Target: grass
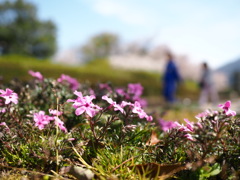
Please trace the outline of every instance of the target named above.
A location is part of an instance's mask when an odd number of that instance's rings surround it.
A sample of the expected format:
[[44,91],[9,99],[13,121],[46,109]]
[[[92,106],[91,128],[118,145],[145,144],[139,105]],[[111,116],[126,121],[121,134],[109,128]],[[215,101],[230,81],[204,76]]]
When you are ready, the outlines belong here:
[[[131,71],[119,69],[114,68],[110,66],[107,60],[101,59],[90,62],[84,65],[72,66],[68,66],[60,64],[56,64],[52,63],[49,59],[45,59],[39,60],[31,57],[27,57],[18,55],[9,55],[7,56],[1,56],[0,59],[1,64],[0,69],[1,74],[0,74],[3,78],[3,83],[7,83],[13,79],[17,78],[21,80],[26,81],[30,80],[32,77],[28,74],[28,70],[38,71],[42,73],[44,77],[53,78],[58,78],[62,74],[66,74],[71,76],[77,79],[81,83],[87,83],[91,84],[102,83],[110,83],[116,86],[125,86],[129,83],[141,83],[144,88],[144,96],[159,96],[161,91],[161,77],[158,73],[142,71]],[[179,86],[178,95],[182,97],[187,96],[192,99],[196,99],[198,91],[197,87],[195,82],[186,81],[181,85]]]

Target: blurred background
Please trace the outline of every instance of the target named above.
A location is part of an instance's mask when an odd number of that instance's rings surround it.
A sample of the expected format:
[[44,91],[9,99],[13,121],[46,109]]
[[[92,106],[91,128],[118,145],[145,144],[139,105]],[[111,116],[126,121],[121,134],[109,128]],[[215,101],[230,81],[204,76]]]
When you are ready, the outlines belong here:
[[78,79],[80,83],[111,83],[116,86],[124,86],[130,83],[141,83],[144,88],[144,95],[154,104],[162,101],[161,93],[162,89],[161,79],[166,65],[166,52],[171,52],[184,82],[179,85],[177,91],[177,96],[183,103],[197,102],[200,94],[200,89],[198,85],[201,75],[201,64],[206,61],[214,74],[214,82],[221,99],[237,100],[240,90],[240,0],[216,0],[210,1],[206,0],[196,1],[184,0],[180,1],[142,0],[74,0],[68,1],[50,0],[0,0],[0,69],[1,83],[6,83],[15,78],[26,80],[31,78],[27,73],[29,69],[40,72],[46,77],[57,78],[63,73]]

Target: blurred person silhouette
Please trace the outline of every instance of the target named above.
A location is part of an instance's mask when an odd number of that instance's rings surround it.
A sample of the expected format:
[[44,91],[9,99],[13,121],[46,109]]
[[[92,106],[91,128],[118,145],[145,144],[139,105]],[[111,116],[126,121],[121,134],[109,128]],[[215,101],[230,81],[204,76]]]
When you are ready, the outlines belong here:
[[168,104],[172,104],[176,102],[176,97],[175,97],[177,86],[177,84],[181,81],[181,77],[178,71],[178,69],[176,65],[175,64],[172,54],[169,52],[167,52],[167,62],[164,74],[163,75],[163,95],[165,100]]
[[218,95],[214,82],[213,78],[213,74],[211,70],[206,62],[203,62],[202,65],[202,72],[199,84],[199,86],[201,90],[199,100],[199,105],[201,106],[207,104],[209,100],[214,104],[217,104],[218,102]]

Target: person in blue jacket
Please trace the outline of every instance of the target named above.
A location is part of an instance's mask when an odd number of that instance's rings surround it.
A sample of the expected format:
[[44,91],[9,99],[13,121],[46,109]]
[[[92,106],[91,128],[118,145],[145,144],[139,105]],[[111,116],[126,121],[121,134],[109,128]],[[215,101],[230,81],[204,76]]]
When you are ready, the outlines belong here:
[[172,104],[176,101],[175,95],[176,93],[177,83],[181,81],[181,78],[176,65],[175,64],[171,53],[167,53],[167,62],[168,60],[165,71],[163,75],[163,93],[164,99],[165,99],[167,103]]

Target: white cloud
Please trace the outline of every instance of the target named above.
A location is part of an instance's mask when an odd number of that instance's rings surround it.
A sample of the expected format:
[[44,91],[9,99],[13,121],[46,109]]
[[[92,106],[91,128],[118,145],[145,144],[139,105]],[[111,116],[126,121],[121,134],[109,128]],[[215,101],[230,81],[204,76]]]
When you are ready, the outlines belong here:
[[121,21],[128,24],[137,25],[145,25],[151,23],[151,18],[148,13],[147,15],[148,10],[140,7],[135,4],[132,4],[128,1],[104,0],[93,0],[91,2],[94,10],[98,13],[105,16],[110,16],[116,18]]

